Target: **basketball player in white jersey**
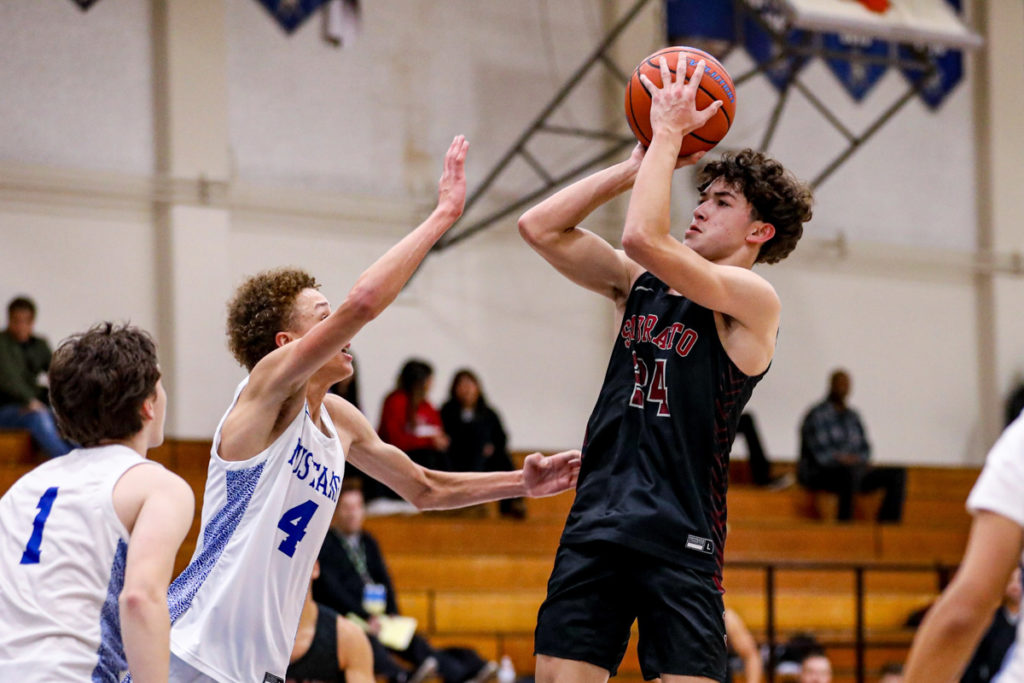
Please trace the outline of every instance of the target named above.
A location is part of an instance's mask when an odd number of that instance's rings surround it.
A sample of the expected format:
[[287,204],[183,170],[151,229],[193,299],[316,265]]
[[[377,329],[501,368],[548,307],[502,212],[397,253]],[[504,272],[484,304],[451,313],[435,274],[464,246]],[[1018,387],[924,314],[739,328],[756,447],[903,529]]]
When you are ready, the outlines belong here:
[[551,495],[574,486],[579,467],[579,452],[566,452],[548,458],[532,453],[521,471],[492,473],[447,473],[422,469],[395,447],[383,443],[360,411],[327,389],[352,373],[351,357],[345,350],[353,336],[392,302],[432,246],[462,214],[466,187],[464,164],[468,144],[461,135],[452,142],[445,159],[438,204],[430,216],[361,275],[344,301],[333,311],[312,277],[299,270],[285,269],[262,273],[244,282],[229,305],[228,332],[232,353],[251,373],[240,385],[214,436],[198,544],[190,564],[171,586],[172,650],[171,678],[172,682],[283,683],[312,568],[331,521],[339,493],[345,458],[422,509],[464,506],[507,497]]
[[[988,454],[985,465],[967,500],[967,507],[974,517],[965,554],[956,575],[926,616],[915,638],[905,667],[904,680],[908,683],[936,683],[958,680],[998,608],[1013,570],[1024,562],[1024,417],[1019,417],[1009,425]],[[998,674],[991,678],[992,683],[1024,682],[1024,620],[1019,620],[1016,641],[1008,650]]]
[[147,449],[162,444],[166,399],[152,339],[137,328],[106,323],[65,341],[54,354],[49,374],[51,400],[63,437],[83,445],[66,456],[44,463],[18,480],[0,500],[0,680],[24,683],[117,682],[128,668],[139,683],[167,681],[169,661],[169,622],[166,597],[177,550],[191,524],[194,504],[191,489],[181,478],[146,458]]

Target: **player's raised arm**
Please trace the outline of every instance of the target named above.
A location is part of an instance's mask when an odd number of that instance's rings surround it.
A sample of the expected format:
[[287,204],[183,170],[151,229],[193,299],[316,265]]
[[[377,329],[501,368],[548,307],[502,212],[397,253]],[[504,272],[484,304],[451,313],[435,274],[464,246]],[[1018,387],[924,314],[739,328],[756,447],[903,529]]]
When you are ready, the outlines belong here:
[[563,189],[529,210],[520,217],[518,224],[520,233],[529,245],[564,275],[577,284],[610,298],[618,304],[624,303],[633,282],[642,270],[602,238],[578,225],[596,208],[632,187],[642,155],[635,150],[629,159],[593,174]]
[[934,683],[957,681],[997,609],[1011,574],[1021,557],[1022,529],[1017,522],[994,512],[982,511],[975,516],[963,560],[953,580],[927,614],[914,640],[907,662],[904,679],[908,683]]
[[[685,135],[702,126],[722,106],[718,100],[703,110],[696,110],[696,94],[704,69],[703,59],[698,63],[689,81],[685,81],[685,72],[679,69],[674,81],[663,56],[660,61],[664,88],[658,88],[643,74],[641,79],[652,94],[651,120],[653,139],[640,167],[627,213],[623,236],[623,246],[627,254],[670,286],[702,306],[727,314],[746,326],[774,331],[780,307],[778,297],[768,283],[748,270],[749,265],[735,258],[735,263],[714,263],[714,253],[703,256],[670,235],[670,201],[672,174],[678,164],[678,151]],[[762,221],[750,225],[750,240],[754,248],[774,235],[774,227]],[[737,192],[723,187],[723,194],[713,197],[711,201],[737,203],[744,198]],[[702,203],[694,213],[699,213],[707,197],[702,197]]]
[[252,373],[251,384],[261,387],[266,376],[275,394],[286,398],[301,389],[314,372],[342,349],[364,325],[377,316],[395,299],[433,245],[456,221],[463,211],[466,193],[465,160],[469,143],[461,134],[453,140],[445,156],[443,173],[439,183],[439,197],[437,206],[427,219],[383,255],[360,276],[342,303],[319,324],[295,342],[267,356],[260,364],[266,366]]
[[445,472],[427,469],[415,463],[401,450],[382,441],[362,414],[350,404],[335,396],[327,396],[327,406],[342,431],[352,436],[347,451],[348,460],[365,473],[396,491],[400,496],[420,509],[450,509],[514,497],[541,497],[554,495],[575,487],[580,467],[580,453],[574,449],[546,457],[537,452],[526,457],[523,469],[509,472]]
[[148,683],[168,680],[170,623],[167,600],[167,593],[177,551],[192,523],[194,504],[192,490],[182,478],[159,466],[140,465],[127,471],[118,481],[113,494],[115,509],[129,531],[129,537],[125,567],[124,583],[119,600],[120,625],[125,654],[134,683]]

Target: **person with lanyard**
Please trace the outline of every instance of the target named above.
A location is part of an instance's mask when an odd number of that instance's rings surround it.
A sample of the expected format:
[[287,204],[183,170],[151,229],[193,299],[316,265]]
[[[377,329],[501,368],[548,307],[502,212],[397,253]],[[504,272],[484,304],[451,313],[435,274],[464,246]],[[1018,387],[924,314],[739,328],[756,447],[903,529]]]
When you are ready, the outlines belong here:
[[[319,554],[320,576],[313,584],[313,600],[343,615],[353,614],[367,623],[367,631],[374,656],[374,670],[377,675],[384,676],[392,683],[417,683],[437,673],[446,683],[477,683],[491,678],[497,670],[497,664],[483,660],[475,651],[463,648],[436,650],[422,635],[414,634],[404,650],[391,649],[379,640],[382,615],[394,616],[400,614],[393,584],[376,539],[363,529],[365,505],[359,481],[346,478],[343,482],[332,523]],[[396,656],[415,667],[410,674],[395,660]]]

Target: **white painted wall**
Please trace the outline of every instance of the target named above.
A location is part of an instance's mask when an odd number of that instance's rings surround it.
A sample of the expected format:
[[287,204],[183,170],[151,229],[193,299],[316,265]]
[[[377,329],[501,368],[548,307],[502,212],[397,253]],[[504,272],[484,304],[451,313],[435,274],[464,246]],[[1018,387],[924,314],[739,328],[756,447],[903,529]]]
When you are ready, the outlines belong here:
[[[298,264],[318,275],[329,298],[339,302],[360,271],[424,216],[432,205],[441,156],[455,132],[470,135],[470,182],[476,183],[596,42],[601,32],[597,2],[395,1],[364,3],[364,32],[354,44],[337,51],[320,42],[317,18],[287,38],[252,0],[226,0],[228,127],[232,164],[225,271],[232,285],[259,268]],[[796,427],[805,407],[822,395],[828,371],[841,364],[854,374],[853,401],[864,414],[879,460],[952,464],[977,461],[983,450],[977,431],[977,355],[974,289],[968,270],[938,263],[966,261],[976,232],[970,83],[965,83],[938,113],[913,103],[820,189],[807,243],[788,263],[760,269],[776,286],[785,305],[775,366],[752,401],[771,453],[789,458],[796,452]],[[41,330],[55,339],[103,317],[127,317],[156,331],[164,313],[158,288],[173,287],[176,302],[198,301],[206,293],[184,273],[167,282],[157,276],[156,227],[140,183],[155,167],[148,4],[105,0],[83,15],[67,0],[11,0],[0,5],[0,141],[0,299],[25,290],[39,299]],[[518,239],[513,219],[427,262],[408,291],[356,339],[364,405],[373,421],[402,361],[412,354],[431,360],[438,371],[432,397],[442,402],[452,370],[466,363],[479,371],[518,448],[577,446],[603,375],[614,325],[609,304],[561,279]],[[175,378],[190,399],[171,421],[178,437],[210,435],[237,377],[222,338],[205,340],[202,364],[225,363],[212,374],[184,363]],[[838,150],[835,139],[795,96],[771,151],[805,177],[813,176]],[[808,82],[838,104],[855,131],[892,100],[903,79],[891,73],[862,108],[855,107],[819,65],[808,70]],[[758,140],[774,97],[761,83],[739,89],[739,119],[728,142],[732,147]],[[88,185],[81,174],[61,181],[67,168],[116,171],[106,182],[130,198],[97,204],[74,189]],[[562,114],[564,123],[594,124],[604,116],[596,81]],[[44,192],[3,182],[26,164],[42,165]],[[637,60],[657,46],[649,22],[625,38]],[[682,222],[692,206],[691,178],[684,172],[677,183],[676,220]],[[999,316],[1013,319],[1019,281],[1002,280]],[[498,197],[514,196],[534,181],[522,168],[497,187]],[[1001,357],[1019,347],[1021,329],[1007,323],[1000,337]],[[813,239],[845,235],[848,257],[839,259]],[[566,164],[579,157],[580,145],[548,145]],[[726,65],[742,71],[745,57],[737,53]],[[598,222],[595,227],[613,236],[618,228]]]
[[0,160],[68,167],[150,173],[154,167],[152,67],[149,3],[132,0],[106,0],[85,13],[65,0],[6,0],[0,4],[0,106]]

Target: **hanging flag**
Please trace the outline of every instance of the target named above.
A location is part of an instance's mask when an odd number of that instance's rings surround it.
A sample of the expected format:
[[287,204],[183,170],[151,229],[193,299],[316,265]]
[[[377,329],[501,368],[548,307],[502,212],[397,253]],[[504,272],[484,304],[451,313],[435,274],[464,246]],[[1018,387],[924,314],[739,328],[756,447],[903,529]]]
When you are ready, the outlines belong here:
[[734,2],[718,0],[665,0],[665,14],[668,44],[688,44],[692,38],[718,40],[731,43],[735,41]]
[[87,10],[99,0],[72,0],[75,4],[79,6],[83,11]]
[[327,0],[258,0],[274,17],[286,32],[291,33],[315,12]]
[[[902,69],[904,76],[910,83],[921,86],[920,98],[933,110],[938,109],[963,78],[964,68],[962,51],[951,49],[934,49],[928,48],[926,52],[927,60],[935,69],[930,73],[925,69]],[[899,50],[900,57],[906,59],[920,58],[922,48],[900,45]],[[961,0],[945,0],[959,15],[961,11]]]
[[840,53],[847,56],[826,59],[827,65],[851,96],[857,101],[861,101],[888,70],[885,63],[869,63],[857,58],[862,55],[884,58],[888,55],[891,45],[883,40],[830,33],[823,35],[822,42],[825,49],[830,52]]
[[[748,53],[758,65],[765,66],[764,74],[777,90],[784,90],[796,75],[809,62],[809,57],[793,54],[783,57],[784,45],[750,16],[745,16],[742,23],[744,45]],[[786,17],[779,7],[769,0],[758,11],[762,20],[770,26],[775,33],[783,34],[785,45],[809,45],[813,36],[807,31],[789,28]]]
[[[921,86],[920,96],[931,109],[937,109],[963,78],[963,57],[960,51],[950,49],[938,51],[927,50],[927,61],[934,69],[931,73],[926,69],[903,69],[904,76],[910,83]],[[899,45],[899,55],[905,59],[919,58],[920,50],[904,45]]]

